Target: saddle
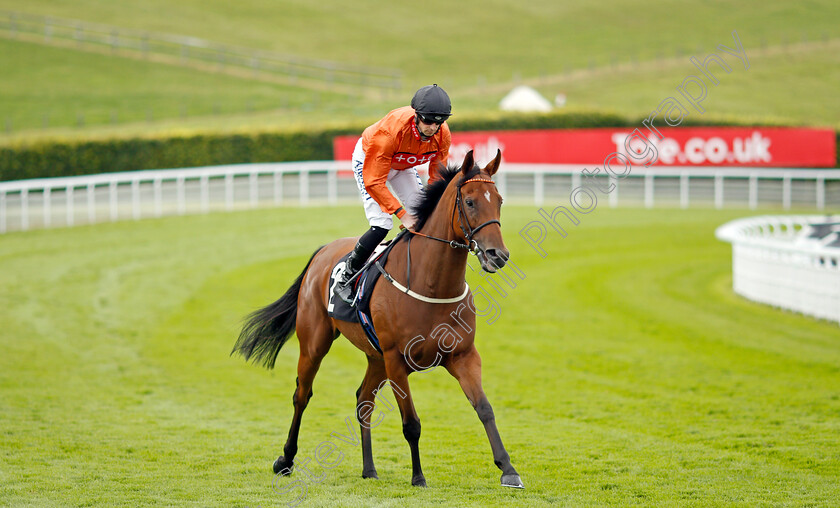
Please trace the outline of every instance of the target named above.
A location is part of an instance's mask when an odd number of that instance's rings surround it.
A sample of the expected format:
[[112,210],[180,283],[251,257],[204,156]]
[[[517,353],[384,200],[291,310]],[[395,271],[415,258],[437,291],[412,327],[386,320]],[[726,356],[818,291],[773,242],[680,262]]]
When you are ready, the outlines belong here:
[[354,296],[352,304],[348,304],[335,294],[335,289],[345,269],[346,261],[350,254],[349,252],[338,261],[331,271],[329,285],[328,315],[332,318],[343,321],[360,323],[371,344],[381,355],[382,351],[373,324],[370,314],[370,301],[373,290],[382,273],[375,265],[384,266],[392,249],[403,237],[408,231],[404,230],[393,239],[378,246],[351,282]]

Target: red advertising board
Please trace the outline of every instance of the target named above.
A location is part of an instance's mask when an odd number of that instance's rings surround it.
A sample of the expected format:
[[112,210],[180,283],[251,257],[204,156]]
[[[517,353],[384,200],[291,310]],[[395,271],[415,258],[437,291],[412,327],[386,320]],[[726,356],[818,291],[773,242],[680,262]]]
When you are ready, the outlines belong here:
[[[836,163],[836,136],[834,131],[829,129],[797,128],[692,127],[659,128],[660,138],[641,125],[637,132],[649,137],[651,143],[656,149],[656,160],[654,166],[737,166],[774,167],[834,167]],[[501,150],[505,161],[519,163],[601,164],[610,153],[617,152],[627,155],[628,146],[624,143],[635,129],[629,128],[600,128],[596,129],[466,132],[453,132],[450,161],[459,161],[471,148],[481,164],[494,158],[497,148]],[[334,140],[335,160],[350,160],[358,136],[343,136]],[[637,137],[628,143],[630,149],[640,153],[647,148],[641,138]]]

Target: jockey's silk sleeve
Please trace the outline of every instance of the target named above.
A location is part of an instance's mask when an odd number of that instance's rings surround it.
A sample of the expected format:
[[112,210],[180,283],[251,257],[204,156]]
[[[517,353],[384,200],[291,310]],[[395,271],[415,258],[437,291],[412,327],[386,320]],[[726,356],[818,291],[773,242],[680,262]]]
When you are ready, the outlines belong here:
[[365,154],[363,177],[366,191],[380,206],[385,213],[392,214],[400,207],[399,201],[395,198],[386,185],[394,153],[395,143],[388,132],[378,131],[371,138]]

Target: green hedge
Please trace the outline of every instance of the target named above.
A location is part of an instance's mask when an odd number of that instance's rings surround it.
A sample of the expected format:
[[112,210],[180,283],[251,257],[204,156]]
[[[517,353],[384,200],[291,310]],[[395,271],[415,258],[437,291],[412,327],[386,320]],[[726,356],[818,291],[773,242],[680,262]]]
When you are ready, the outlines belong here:
[[[351,127],[326,129],[321,131],[294,132],[217,133],[193,135],[178,135],[124,139],[43,142],[0,147],[0,181],[47,177],[53,177],[135,170],[206,166],[245,163],[333,159],[332,141],[335,136],[345,134],[360,134],[365,125]],[[543,114],[498,114],[482,117],[453,117],[450,123],[453,131],[546,129],[555,128],[635,127],[641,125],[641,119],[633,119],[602,112],[564,112]],[[744,125],[744,122],[710,119],[691,125]]]
[[210,134],[148,138],[118,139],[74,142],[60,141],[0,147],[0,181],[34,178],[66,176],[146,169],[158,169],[258,162],[328,159],[332,158],[332,140],[335,135],[348,133],[342,129],[316,132],[285,132],[242,134]]

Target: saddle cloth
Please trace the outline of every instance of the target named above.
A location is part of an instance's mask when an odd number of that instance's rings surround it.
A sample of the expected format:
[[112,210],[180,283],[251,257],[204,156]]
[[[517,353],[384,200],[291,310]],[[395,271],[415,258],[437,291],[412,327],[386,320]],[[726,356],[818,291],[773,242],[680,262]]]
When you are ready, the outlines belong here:
[[391,249],[404,235],[401,233],[391,241],[378,245],[356,278],[353,283],[355,297],[352,305],[345,302],[335,294],[335,290],[345,269],[346,261],[350,253],[340,258],[331,271],[329,285],[328,315],[337,320],[360,323],[365,332],[370,343],[378,352],[382,353],[378,338],[376,334],[370,314],[370,298],[376,283],[381,275],[380,271],[376,269],[374,263],[378,261],[380,265],[384,266]]

